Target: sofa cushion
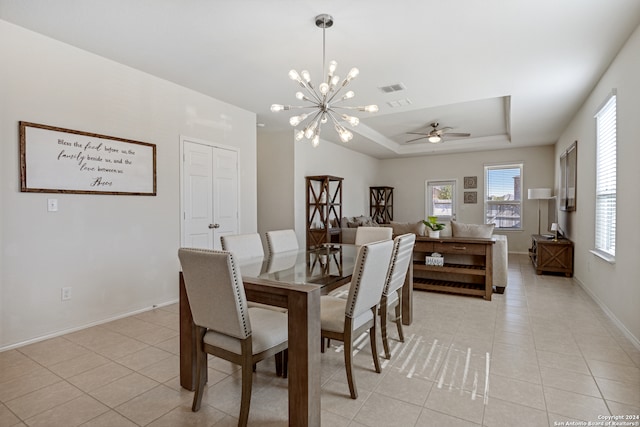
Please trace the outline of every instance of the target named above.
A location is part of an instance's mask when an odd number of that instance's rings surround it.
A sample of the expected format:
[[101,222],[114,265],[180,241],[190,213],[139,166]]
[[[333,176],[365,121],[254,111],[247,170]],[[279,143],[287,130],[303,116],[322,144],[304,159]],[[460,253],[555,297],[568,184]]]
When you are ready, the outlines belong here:
[[355,219],[359,226],[363,226],[372,227],[378,226],[378,224],[377,223],[373,221],[372,217],[368,216],[360,216],[355,218]]
[[451,221],[452,233],[453,237],[460,237],[483,238],[491,238],[495,224],[470,224],[460,223],[456,221]]
[[391,221],[390,223],[393,230],[393,235],[400,235],[410,233],[416,234],[418,236],[425,236],[425,227],[424,222],[420,221],[416,223],[400,222]]

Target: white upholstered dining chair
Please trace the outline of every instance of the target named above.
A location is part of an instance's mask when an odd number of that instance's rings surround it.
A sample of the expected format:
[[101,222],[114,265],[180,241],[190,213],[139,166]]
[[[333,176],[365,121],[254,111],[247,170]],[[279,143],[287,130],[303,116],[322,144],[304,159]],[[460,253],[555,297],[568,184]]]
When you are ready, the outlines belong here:
[[[248,276],[257,277],[261,272],[262,265],[264,258],[264,251],[261,238],[258,233],[246,233],[248,234],[226,235],[221,236],[221,241],[222,249],[233,253],[238,263],[240,272]],[[276,372],[278,376],[287,376],[287,350],[280,354],[276,354]],[[248,306],[252,308],[260,308],[274,310],[283,313],[287,313],[286,309],[255,302],[248,302]]]
[[291,229],[285,229],[283,230],[275,230],[266,232],[267,246],[270,254],[283,253],[281,252],[297,251],[299,247],[295,231]]
[[178,253],[184,277],[185,287],[197,332],[198,340],[196,352],[196,388],[192,405],[192,411],[197,412],[200,407],[207,376],[207,353],[242,366],[242,386],[240,410],[238,426],[247,426],[251,395],[253,370],[254,363],[286,350],[288,343],[288,324],[287,315],[273,310],[248,307],[241,277],[238,271],[234,256],[231,252],[181,248]]
[[377,307],[380,302],[393,247],[393,242],[390,240],[363,245],[359,248],[348,298],[344,299],[332,296],[322,296],[320,313],[321,321],[321,334],[322,340],[321,351],[324,351],[324,338],[333,339],[344,342],[344,355],[347,377],[351,398],[356,399],[358,395],[353,372],[353,343],[362,333],[368,330],[374,364],[376,373],[381,371],[377,350],[376,339]]
[[367,243],[375,242],[385,240],[391,240],[392,238],[393,229],[390,227],[368,227],[362,226],[357,228],[355,238],[355,245],[360,246]]
[[404,284],[408,269],[413,257],[413,249],[416,237],[412,232],[404,235],[397,236],[394,240],[393,249],[380,304],[381,329],[382,341],[386,359],[390,359],[390,353],[387,332],[387,322],[389,311],[394,308],[394,321],[396,325],[400,342],[404,342],[402,326],[402,288]]
[[255,258],[264,257],[264,251],[261,239],[259,233],[247,233],[249,234],[226,235],[221,236],[222,250],[233,252],[237,261],[245,260],[251,258]]

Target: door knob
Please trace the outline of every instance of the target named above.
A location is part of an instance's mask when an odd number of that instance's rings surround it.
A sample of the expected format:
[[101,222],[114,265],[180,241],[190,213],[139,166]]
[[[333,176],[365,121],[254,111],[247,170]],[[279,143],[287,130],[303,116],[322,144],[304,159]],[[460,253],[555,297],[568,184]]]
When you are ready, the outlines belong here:
[[220,227],[220,224],[216,224],[218,223],[214,224],[209,224],[208,228],[211,229],[216,229]]

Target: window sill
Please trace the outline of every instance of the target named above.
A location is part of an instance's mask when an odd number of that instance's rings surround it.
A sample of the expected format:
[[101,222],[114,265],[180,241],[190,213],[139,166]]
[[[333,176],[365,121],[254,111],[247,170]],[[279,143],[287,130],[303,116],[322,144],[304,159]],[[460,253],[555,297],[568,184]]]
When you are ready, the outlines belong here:
[[610,264],[615,264],[615,256],[612,255],[597,249],[593,249],[589,251],[594,255],[602,259]]

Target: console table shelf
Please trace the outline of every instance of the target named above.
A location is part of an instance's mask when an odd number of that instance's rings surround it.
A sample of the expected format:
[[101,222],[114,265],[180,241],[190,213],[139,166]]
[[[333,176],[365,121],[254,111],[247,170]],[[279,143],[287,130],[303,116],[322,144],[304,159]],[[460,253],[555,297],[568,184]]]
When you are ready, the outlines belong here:
[[476,265],[453,264],[449,264],[445,263],[444,266],[439,266],[425,265],[424,262],[414,261],[414,270],[429,271],[442,273],[461,274],[470,275],[485,276],[485,271],[484,266]]
[[421,278],[414,278],[414,289],[417,289],[431,291],[436,291],[474,296],[485,297],[485,288],[484,284],[467,283],[449,280],[440,280]]

